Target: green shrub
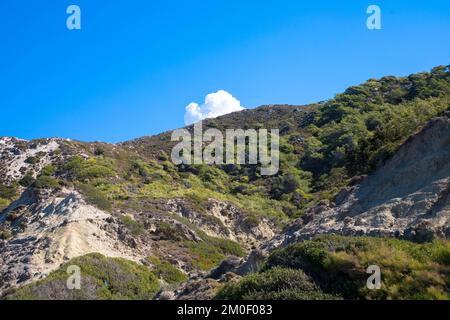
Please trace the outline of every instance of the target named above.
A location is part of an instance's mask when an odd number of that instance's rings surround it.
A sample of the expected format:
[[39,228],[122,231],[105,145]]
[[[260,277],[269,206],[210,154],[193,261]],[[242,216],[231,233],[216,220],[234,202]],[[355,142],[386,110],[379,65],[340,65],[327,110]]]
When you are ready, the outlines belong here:
[[11,202],[11,200],[0,198],[0,212],[4,210],[4,209],[8,207]]
[[32,156],[28,157],[26,160],[25,158],[25,163],[33,165],[39,162],[39,158],[35,156]]
[[[300,269],[313,278],[320,287],[326,292],[339,294],[346,298],[357,299],[450,299],[450,295],[447,289],[450,284],[450,270],[448,262],[450,254],[450,246],[448,242],[437,242],[425,244],[418,244],[401,240],[384,238],[321,236],[311,241],[307,241],[291,245],[283,249],[277,250],[270,255],[263,268],[263,272],[278,267]],[[367,275],[366,270],[369,265],[377,265],[381,268],[382,276],[382,286],[380,290],[370,290],[366,288]]]
[[144,233],[145,229],[143,225],[139,222],[128,216],[121,216],[121,220],[123,224],[127,227],[134,236],[142,235]]
[[210,270],[216,266],[227,256],[237,256],[242,257],[245,253],[239,244],[231,240],[212,237],[208,236],[202,232],[198,233],[204,241],[200,242],[195,242],[191,241],[186,243],[193,258],[192,262],[195,267],[202,270]]
[[11,185],[9,186],[0,184],[0,198],[11,200],[13,200],[17,195],[18,191],[16,186],[15,185]]
[[33,177],[30,173],[27,173],[19,182],[20,185],[26,188],[27,187],[31,186],[34,182],[35,180]]
[[8,240],[8,239],[12,238],[12,234],[10,230],[0,230],[0,239],[4,240]]
[[219,290],[216,299],[225,300],[335,300],[339,297],[323,293],[310,277],[300,270],[286,269],[277,267],[263,273],[253,274],[244,278],[238,282],[231,282]]
[[86,198],[87,202],[93,205],[94,205],[100,209],[106,211],[111,211],[112,207],[111,203],[104,193],[92,186],[88,184],[78,183],[77,186],[80,191]]
[[260,218],[254,214],[250,214],[246,216],[244,220],[244,224],[247,228],[251,229],[257,227],[260,223]]
[[112,159],[101,156],[96,157],[85,160],[79,156],[74,156],[63,168],[68,171],[71,177],[76,180],[81,181],[90,180],[98,178],[109,178],[118,175],[114,168]]
[[182,231],[178,229],[170,224],[166,222],[158,222],[156,228],[156,232],[165,239],[167,240],[178,241],[182,241],[185,237]]
[[48,165],[46,166],[41,170],[40,175],[46,176],[50,176],[54,175],[56,170],[54,166],[52,165]]
[[38,189],[53,189],[59,187],[59,183],[56,179],[49,176],[42,175],[38,177],[34,183],[33,186]]
[[[148,300],[153,299],[155,295],[159,290],[159,283],[157,277],[147,268],[134,262],[120,258],[108,258],[96,253],[92,253],[72,260],[62,266],[57,271],[53,272],[45,279],[26,286],[17,290],[5,298],[13,300],[106,300]],[[80,267],[81,273],[81,290],[68,290],[66,284],[68,278],[67,269],[70,266],[76,266]]]
[[165,281],[170,284],[175,284],[183,282],[188,279],[187,275],[175,267],[167,261],[162,261],[158,258],[153,256],[149,257],[149,261],[156,267],[153,271],[157,276]]

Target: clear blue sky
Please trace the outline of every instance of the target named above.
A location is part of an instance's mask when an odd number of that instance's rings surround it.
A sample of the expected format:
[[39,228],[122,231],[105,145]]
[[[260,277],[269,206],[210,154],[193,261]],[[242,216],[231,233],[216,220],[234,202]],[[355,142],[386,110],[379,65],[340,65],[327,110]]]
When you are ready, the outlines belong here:
[[[206,94],[222,89],[231,93],[247,108],[276,103],[305,104],[328,99],[351,85],[358,84],[369,78],[387,75],[402,75],[429,70],[434,66],[450,63],[450,0],[369,0],[311,1],[289,0],[174,0],[170,1],[136,0],[38,0],[0,0],[0,136],[15,136],[27,139],[58,136],[88,141],[118,142],[183,126],[184,107],[191,102],[202,102]],[[66,7],[71,4],[80,5],[82,12],[82,31],[69,31],[66,27]],[[366,27],[366,9],[372,3],[382,7],[382,31],[369,31]]]

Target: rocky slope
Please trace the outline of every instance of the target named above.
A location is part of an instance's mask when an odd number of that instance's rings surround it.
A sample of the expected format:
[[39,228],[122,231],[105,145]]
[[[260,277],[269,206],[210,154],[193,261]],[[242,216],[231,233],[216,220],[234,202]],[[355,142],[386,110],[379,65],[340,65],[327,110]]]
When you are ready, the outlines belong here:
[[431,241],[435,238],[450,238],[450,112],[442,117],[433,119],[419,132],[411,137],[403,144],[395,155],[374,173],[364,179],[360,184],[342,189],[331,202],[324,202],[306,212],[305,215],[288,227],[287,232],[273,239],[269,246],[277,246],[312,238],[319,234],[335,234],[357,236],[385,236],[402,238],[417,242]]
[[[54,174],[61,179],[55,185],[42,178],[50,166],[59,167],[78,154],[85,161],[96,157],[89,152],[91,145],[59,139],[49,139],[30,142],[12,138],[1,138],[0,143],[1,181],[15,190],[16,195],[9,205],[0,213],[0,292],[44,278],[70,260],[91,253],[99,253],[105,256],[123,258],[152,266],[148,258],[154,256],[164,257],[164,261],[169,261],[186,274],[198,273],[222,256],[221,249],[214,248],[239,242],[244,251],[256,247],[273,236],[276,228],[269,220],[263,219],[254,227],[245,223],[246,212],[230,203],[214,199],[206,200],[204,208],[196,208],[188,200],[181,198],[160,199],[156,198],[141,199],[139,207],[125,204],[120,208],[99,209],[101,203],[91,199],[93,195],[82,193],[73,183],[65,182],[61,178],[68,179],[65,170]],[[28,176],[34,181],[33,185],[25,186],[23,179]],[[196,245],[205,250],[210,250],[211,257],[197,249]],[[36,183],[42,180],[47,184],[41,186]]]
[[[170,132],[118,144],[89,143],[60,139],[43,139],[28,141],[12,138],[0,138],[0,296],[44,299],[53,298],[120,298],[153,297],[164,299],[212,298],[222,286],[258,271],[270,252],[324,234],[339,234],[348,238],[330,240],[349,244],[345,255],[352,254],[355,235],[400,238],[416,242],[427,242],[450,237],[450,66],[401,78],[387,77],[350,88],[330,100],[308,106],[273,105],[244,111],[205,121],[205,127],[219,129],[280,128],[280,169],[276,176],[261,176],[256,165],[173,165],[168,156],[174,143],[170,141]],[[73,261],[84,264],[83,274],[91,280],[89,290],[76,294],[62,290],[65,267]],[[293,283],[304,284],[310,295],[324,298],[319,283],[308,274],[286,270],[273,270],[268,273],[284,286],[289,284],[282,276],[293,277]],[[445,277],[448,249],[444,244],[431,259],[440,265],[435,274]],[[132,294],[123,287],[109,287],[107,296],[98,292],[106,282],[117,283],[131,281],[140,294]],[[398,249],[394,240],[387,256],[395,255]],[[139,275],[130,280],[126,273],[136,268]],[[257,274],[250,281],[265,281],[265,276]],[[334,244],[322,250],[334,254]],[[139,286],[139,276],[145,277],[144,287]],[[294,297],[305,298],[305,293],[300,293]],[[107,273],[99,272],[107,264]],[[363,266],[356,268],[364,273]]]

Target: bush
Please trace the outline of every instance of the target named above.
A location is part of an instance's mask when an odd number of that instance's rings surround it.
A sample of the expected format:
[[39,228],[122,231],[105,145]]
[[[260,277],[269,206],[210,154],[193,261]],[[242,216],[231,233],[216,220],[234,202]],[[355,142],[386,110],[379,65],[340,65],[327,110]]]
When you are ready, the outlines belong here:
[[175,284],[183,282],[188,279],[187,275],[178,269],[168,262],[159,260],[161,259],[153,256],[148,258],[149,260],[155,267],[153,271],[158,277],[162,279],[166,282],[170,284]]
[[339,297],[323,293],[310,277],[307,276],[303,271],[283,268],[274,268],[266,272],[254,274],[246,277],[242,280],[238,282],[232,282],[224,286],[217,294],[216,299],[225,300],[333,300]]
[[198,232],[201,237],[204,241],[202,242],[186,242],[193,259],[192,261],[195,267],[204,270],[209,270],[215,267],[227,256],[237,256],[242,257],[245,253],[239,244],[233,241],[226,239],[210,237],[202,232]]
[[115,176],[117,174],[113,166],[113,160],[102,156],[85,160],[79,156],[75,156],[66,164],[64,168],[68,171],[71,177],[76,180],[81,181],[90,180],[98,178],[107,178]]
[[54,175],[56,170],[54,166],[52,165],[48,165],[42,169],[40,173],[40,175],[46,176],[50,176]]
[[33,186],[38,189],[53,189],[59,187],[59,183],[56,179],[49,176],[42,175],[38,177],[34,183]]
[[105,211],[109,211],[112,209],[112,205],[108,198],[104,195],[104,193],[92,186],[87,184],[79,183],[77,185],[81,193],[85,196],[87,201],[91,204],[96,206],[100,209]]
[[31,156],[27,158],[27,160],[26,158],[24,162],[28,164],[33,165],[39,162],[39,158],[35,156]]
[[166,222],[158,222],[156,228],[156,232],[166,240],[178,241],[182,241],[185,237],[183,232],[170,224]]
[[10,230],[0,230],[0,239],[4,240],[8,240],[8,239],[12,238],[13,235],[12,234]]
[[13,200],[17,195],[17,191],[18,193],[17,187],[14,185],[9,186],[0,184],[0,198],[11,200]]
[[[345,298],[354,299],[433,299],[450,298],[447,288],[450,286],[450,275],[448,261],[450,254],[450,242],[439,242],[424,244],[418,244],[402,240],[361,237],[321,236],[313,240],[291,245],[283,249],[277,250],[270,255],[263,269],[264,272],[276,267],[300,269],[313,278],[320,287],[327,293],[336,293],[341,295]],[[367,277],[366,268],[371,265],[379,265],[382,272],[382,286],[380,290],[368,290],[366,286]]]
[[26,188],[27,187],[31,186],[34,182],[35,180],[33,177],[30,173],[27,173],[19,182],[20,185]]
[[4,209],[8,207],[11,202],[11,200],[0,198],[0,212],[4,210]]
[[255,228],[255,227],[259,226],[260,220],[260,218],[254,214],[250,214],[246,216],[244,220],[244,225],[249,229]]
[[[134,262],[120,258],[107,258],[100,254],[92,253],[72,260],[65,264],[58,270],[52,273],[45,279],[19,289],[5,298],[12,300],[126,300],[148,300],[153,299],[155,295],[160,289],[157,277],[147,268]],[[81,271],[81,290],[71,290],[67,289],[66,282],[68,277],[67,268],[73,265],[80,267]]]
[[128,216],[122,216],[121,219],[122,223],[126,226],[134,236],[142,235],[143,234],[145,230],[143,225],[137,221],[132,218]]

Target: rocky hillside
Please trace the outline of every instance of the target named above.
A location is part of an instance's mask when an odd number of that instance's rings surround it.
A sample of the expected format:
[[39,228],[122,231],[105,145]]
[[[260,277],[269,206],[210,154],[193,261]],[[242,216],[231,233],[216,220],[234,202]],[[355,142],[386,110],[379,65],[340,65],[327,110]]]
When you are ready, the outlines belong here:
[[318,205],[306,211],[304,215],[290,226],[287,232],[272,241],[280,241],[284,244],[312,238],[319,234],[336,234],[356,236],[384,236],[402,238],[417,242],[426,242],[431,241],[435,238],[450,238],[450,111],[442,117],[434,118],[421,130],[409,138],[399,149],[392,158],[372,174],[364,179],[361,183],[344,188],[330,201],[324,201]]
[[[70,299],[155,298],[166,299],[213,298],[217,293],[224,298],[259,298],[239,290],[240,277],[255,272],[240,281],[269,281],[257,289],[270,294],[269,288],[282,288],[268,298],[343,298],[368,297],[361,293],[328,290],[317,276],[317,269],[308,269],[301,263],[290,267],[278,261],[268,268],[267,263],[279,248],[291,247],[322,234],[338,234],[348,237],[326,239],[321,256],[334,260],[335,248],[350,261],[360,261],[357,269],[361,271],[376,247],[376,238],[360,246],[356,236],[402,238],[405,243],[384,242],[390,255],[408,256],[415,250],[427,250],[430,241],[444,241],[429,260],[433,261],[434,279],[444,279],[438,284],[420,286],[424,290],[436,290],[429,298],[445,297],[448,286],[447,266],[448,248],[444,239],[449,237],[450,129],[450,71],[448,66],[402,78],[390,77],[370,80],[359,86],[352,87],[330,100],[308,106],[266,106],[205,121],[205,127],[219,129],[280,128],[280,170],[276,176],[261,176],[257,166],[247,165],[174,165],[169,158],[171,149],[170,132],[118,144],[89,143],[60,139],[44,139],[29,141],[12,138],[0,138],[0,296],[16,299]],[[78,264],[89,285],[74,293],[64,287],[65,268],[72,264]],[[399,297],[391,292],[374,298]],[[353,257],[355,245],[364,256]],[[304,250],[303,246],[295,255],[305,258]],[[394,288],[399,278],[393,277],[391,283]],[[392,272],[400,272],[394,265]]]

